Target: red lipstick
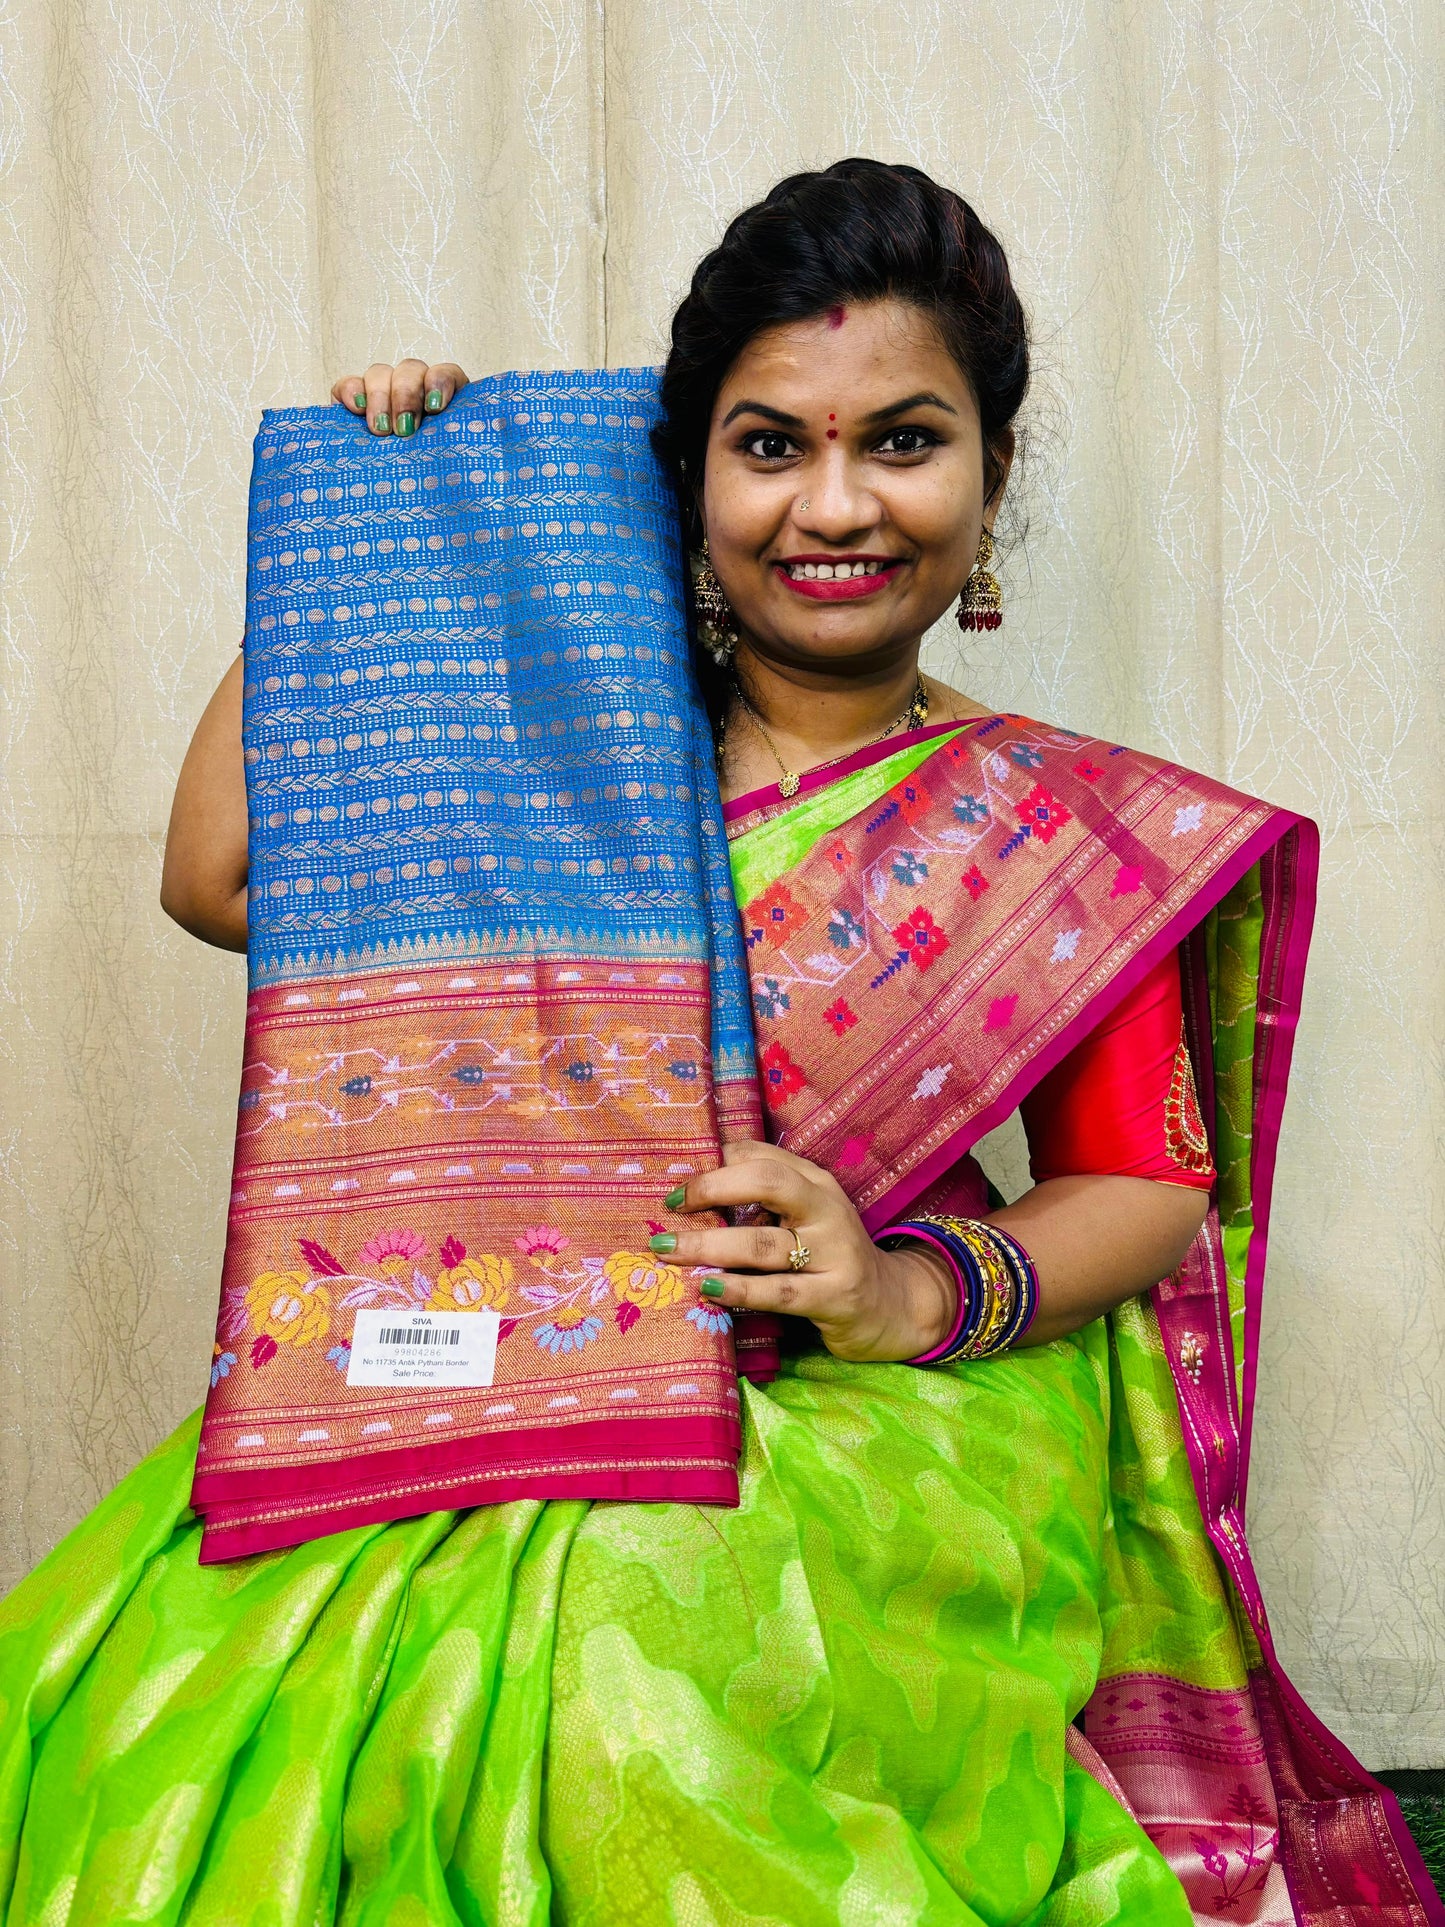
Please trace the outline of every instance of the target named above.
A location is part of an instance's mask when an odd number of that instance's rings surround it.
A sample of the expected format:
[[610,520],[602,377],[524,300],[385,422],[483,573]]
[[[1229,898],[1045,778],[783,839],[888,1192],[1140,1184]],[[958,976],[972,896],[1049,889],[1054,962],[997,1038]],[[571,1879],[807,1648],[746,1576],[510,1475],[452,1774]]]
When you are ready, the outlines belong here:
[[[807,598],[817,600],[855,600],[875,594],[894,579],[903,565],[903,557],[858,553],[854,554],[802,554],[791,556],[774,564],[778,576],[789,589]],[[856,564],[861,562],[878,564],[876,573],[826,579],[795,577],[789,574],[789,566],[807,563],[837,565],[841,563]]]

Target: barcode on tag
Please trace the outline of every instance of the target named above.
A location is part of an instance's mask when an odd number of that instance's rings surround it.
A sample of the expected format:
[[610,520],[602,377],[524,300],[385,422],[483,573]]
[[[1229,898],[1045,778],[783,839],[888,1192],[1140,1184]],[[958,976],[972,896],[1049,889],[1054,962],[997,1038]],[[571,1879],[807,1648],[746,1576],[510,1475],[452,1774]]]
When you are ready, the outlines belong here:
[[347,1375],[348,1386],[439,1388],[489,1387],[493,1383],[500,1316],[494,1309],[454,1314],[420,1311],[400,1313],[393,1309],[357,1311]]

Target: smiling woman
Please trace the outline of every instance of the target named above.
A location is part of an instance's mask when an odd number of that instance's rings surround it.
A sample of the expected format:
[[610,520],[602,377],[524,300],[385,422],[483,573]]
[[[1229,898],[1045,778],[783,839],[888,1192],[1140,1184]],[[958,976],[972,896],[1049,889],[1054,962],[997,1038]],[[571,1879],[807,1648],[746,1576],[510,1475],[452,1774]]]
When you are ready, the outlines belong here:
[[[962,617],[997,613],[988,557],[1028,377],[1028,328],[999,243],[964,201],[913,169],[855,160],[788,180],[732,223],[676,313],[667,368],[468,381],[453,364],[376,365],[332,390],[351,416],[261,435],[257,462],[354,471],[328,560],[268,589],[278,489],[258,487],[245,712],[238,664],[198,729],[174,802],[164,901],[198,935],[252,951],[253,992],[227,1286],[200,1449],[194,1421],[151,1456],[0,1610],[0,1910],[11,1923],[123,1919],[660,1923],[1252,1923],[1412,1927],[1440,1919],[1394,1804],[1310,1715],[1277,1666],[1243,1528],[1244,1474],[1273,1168],[1312,906],[1314,825],[1188,769],[989,706],[919,674],[920,638],[957,597]],[[342,1377],[375,1304],[490,1337],[488,1373],[433,1403],[355,1392]],[[589,562],[491,486],[472,497],[447,449],[603,438],[618,442],[571,499]],[[435,482],[436,549],[478,546],[487,562],[404,560],[357,631],[340,627],[383,575],[354,565],[341,529],[396,534],[392,433]],[[663,818],[674,874],[719,872],[724,825],[735,897],[689,952],[704,1019],[744,1018],[742,952],[756,1043],[717,1022],[682,1048],[683,970],[646,971],[677,932],[680,898],[649,868]],[[1036,1182],[1012,1204],[992,1195],[971,1147],[1021,1107]],[[568,870],[620,881],[624,929],[579,937]],[[292,741],[307,669],[339,737]],[[369,822],[318,831],[317,785]],[[671,480],[696,595],[657,506]],[[280,928],[301,931],[284,986],[267,974]],[[713,737],[684,663],[689,622]]]

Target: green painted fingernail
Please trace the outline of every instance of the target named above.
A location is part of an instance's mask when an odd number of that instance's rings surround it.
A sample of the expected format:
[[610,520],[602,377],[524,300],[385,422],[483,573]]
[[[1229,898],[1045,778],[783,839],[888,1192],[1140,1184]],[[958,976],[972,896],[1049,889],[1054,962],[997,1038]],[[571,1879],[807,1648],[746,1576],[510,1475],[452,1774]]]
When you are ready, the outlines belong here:
[[409,411],[398,414],[396,426],[396,433],[403,437],[408,436],[415,432],[416,424],[416,416]]
[[676,1187],[664,1200],[664,1208],[670,1210],[679,1210],[685,1202],[686,1194],[686,1185]]
[[434,389],[426,393],[425,405],[427,412],[439,412],[442,407],[442,396],[440,390]]
[[722,1296],[726,1288],[724,1279],[717,1277],[708,1277],[701,1280],[700,1289],[702,1294],[710,1298],[718,1298]]
[[353,399],[353,404],[358,408],[364,410],[366,405],[366,396],[364,391],[354,394]]
[[382,411],[375,416],[373,424],[374,431],[379,434],[385,434],[390,432],[390,417],[388,412]]
[[655,1253],[664,1255],[670,1253],[676,1248],[677,1242],[676,1236],[669,1232],[660,1232],[650,1237],[649,1242],[650,1250]]

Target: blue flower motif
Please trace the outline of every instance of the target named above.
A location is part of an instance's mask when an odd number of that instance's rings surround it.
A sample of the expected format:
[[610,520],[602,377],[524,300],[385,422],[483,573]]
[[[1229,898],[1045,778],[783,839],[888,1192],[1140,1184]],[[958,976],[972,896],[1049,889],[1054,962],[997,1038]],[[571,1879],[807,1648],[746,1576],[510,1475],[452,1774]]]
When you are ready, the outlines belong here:
[[829,939],[838,949],[847,950],[862,946],[865,940],[865,933],[861,921],[848,908],[841,908],[834,915],[827,926]]
[[671,1063],[668,1067],[670,1074],[682,1082],[693,1082],[697,1080],[699,1073],[699,1066],[695,1061],[687,1060],[678,1060]]
[[225,1350],[213,1359],[210,1375],[210,1382],[212,1389],[224,1378],[228,1376],[231,1369],[237,1362],[236,1354]]
[[579,1085],[591,1082],[596,1075],[594,1066],[588,1060],[575,1060],[565,1067],[564,1073],[570,1080]]
[[776,978],[766,977],[754,993],[753,1000],[758,1015],[765,1019],[773,1019],[789,1009],[791,1001],[789,994]]
[[482,1065],[469,1064],[460,1067],[451,1074],[454,1080],[465,1086],[475,1086],[485,1082],[487,1072]]
[[549,1351],[555,1356],[563,1353],[579,1351],[599,1336],[603,1330],[601,1318],[589,1314],[577,1323],[565,1325],[550,1321],[539,1326],[534,1335],[538,1347]]
[[926,861],[915,852],[901,851],[894,859],[891,866],[893,876],[900,884],[911,885],[916,884],[927,878],[929,873]]
[[369,1075],[359,1074],[349,1078],[341,1084],[340,1089],[346,1095],[359,1097],[368,1094],[372,1087],[372,1079]]
[[956,801],[953,806],[955,816],[962,822],[968,825],[974,825],[987,821],[990,813],[985,801],[969,793]]
[[328,1361],[332,1363],[338,1371],[344,1374],[349,1366],[351,1355],[351,1346],[343,1343],[330,1348],[326,1354]]
[[685,1315],[688,1321],[693,1322],[700,1332],[710,1335],[716,1335],[732,1329],[733,1322],[729,1312],[719,1307],[700,1304],[688,1310]]
[[261,1094],[259,1090],[248,1090],[242,1092],[239,1099],[239,1108],[244,1111],[254,1108],[261,1102]]
[[1033,747],[1022,744],[1011,745],[1008,751],[1009,759],[1020,769],[1036,769],[1042,767],[1044,760],[1042,753]]

